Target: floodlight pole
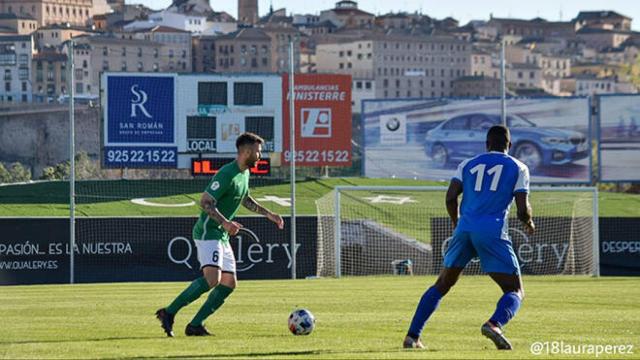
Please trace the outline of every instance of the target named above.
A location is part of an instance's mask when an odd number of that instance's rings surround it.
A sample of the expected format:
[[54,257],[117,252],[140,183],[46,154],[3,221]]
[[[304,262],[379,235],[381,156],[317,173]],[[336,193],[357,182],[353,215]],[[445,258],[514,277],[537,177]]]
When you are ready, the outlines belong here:
[[296,238],[296,205],[295,201],[296,189],[296,169],[295,124],[295,98],[294,79],[295,75],[294,58],[294,43],[292,39],[290,42],[289,54],[290,58],[289,85],[289,120],[290,132],[289,136],[290,142],[290,176],[291,196],[290,200],[291,204],[291,234],[290,238],[291,258],[291,278],[295,280],[297,276],[296,269],[297,265]]
[[70,167],[69,183],[70,227],[70,239],[69,243],[70,249],[70,282],[72,285],[75,281],[74,275],[75,271],[75,258],[74,253],[76,244],[75,233],[75,106],[74,101],[75,91],[74,87],[75,83],[74,74],[74,45],[73,40],[70,39],[68,49],[68,57],[69,81],[68,85],[69,93],[69,124],[70,128],[69,135]]
[[504,39],[501,39],[500,44],[500,65],[501,87],[501,120],[503,125],[507,127],[506,108],[506,76],[505,53],[505,43]]

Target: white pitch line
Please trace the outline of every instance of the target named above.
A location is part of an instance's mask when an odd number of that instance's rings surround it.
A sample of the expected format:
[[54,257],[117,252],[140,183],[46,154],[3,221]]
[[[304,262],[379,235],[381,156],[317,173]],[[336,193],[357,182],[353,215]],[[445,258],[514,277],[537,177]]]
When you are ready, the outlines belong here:
[[157,207],[167,207],[171,208],[182,207],[187,207],[195,205],[195,201],[190,201],[189,203],[177,204],[166,204],[156,203],[148,201],[143,198],[137,198],[130,201],[133,203],[139,205]]

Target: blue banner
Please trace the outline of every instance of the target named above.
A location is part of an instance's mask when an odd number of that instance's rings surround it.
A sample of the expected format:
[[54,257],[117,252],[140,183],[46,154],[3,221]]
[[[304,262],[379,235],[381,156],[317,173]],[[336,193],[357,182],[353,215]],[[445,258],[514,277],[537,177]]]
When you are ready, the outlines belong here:
[[158,143],[175,144],[174,123],[174,77],[146,76],[107,76],[107,134],[106,141],[107,145],[115,143],[140,144]]

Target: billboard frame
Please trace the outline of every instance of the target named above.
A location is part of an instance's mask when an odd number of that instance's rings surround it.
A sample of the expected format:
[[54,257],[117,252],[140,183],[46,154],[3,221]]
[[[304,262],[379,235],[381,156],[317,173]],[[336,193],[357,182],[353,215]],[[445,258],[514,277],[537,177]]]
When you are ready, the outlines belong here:
[[631,183],[640,181],[640,177],[636,179],[622,180],[609,180],[603,179],[602,174],[602,128],[601,119],[602,121],[601,100],[602,98],[625,97],[638,97],[640,100],[640,94],[624,93],[619,94],[597,94],[593,96],[597,101],[597,109],[595,129],[595,137],[597,141],[597,151],[598,163],[597,182],[602,183],[620,184],[625,183]]
[[[587,99],[588,114],[587,139],[589,143],[589,161],[588,179],[584,181],[538,182],[532,182],[532,184],[539,186],[568,185],[591,185],[593,182],[593,147],[594,131],[592,123],[592,96],[570,96],[566,97],[544,96],[538,97],[507,97],[506,100],[535,100],[554,99],[558,100],[575,99]],[[363,145],[363,151],[362,149],[363,159],[361,169],[363,177],[366,173],[366,146],[367,142],[366,133],[366,121],[369,115],[365,113],[365,103],[395,102],[416,101],[425,101],[468,100],[499,100],[502,98],[498,96],[484,97],[476,96],[474,97],[414,97],[386,99],[363,99],[361,102],[361,122]],[[376,115],[381,115],[385,111],[376,112]],[[599,153],[597,158],[601,159]],[[507,115],[510,113],[507,108]]]

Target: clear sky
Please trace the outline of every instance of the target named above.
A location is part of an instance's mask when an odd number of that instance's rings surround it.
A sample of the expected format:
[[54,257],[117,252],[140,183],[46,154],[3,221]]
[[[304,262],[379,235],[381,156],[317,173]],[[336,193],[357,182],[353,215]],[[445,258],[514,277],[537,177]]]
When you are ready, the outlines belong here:
[[[556,21],[560,19],[566,21],[572,19],[580,10],[613,10],[630,17],[634,18],[633,29],[640,30],[640,0],[493,0],[369,0],[361,0],[357,2],[361,9],[375,14],[401,11],[412,12],[419,11],[432,17],[441,18],[451,16],[459,20],[462,25],[472,19],[477,20],[487,20],[491,13],[496,17],[511,17],[527,19],[542,17],[548,20]],[[284,7],[295,13],[306,13],[319,14],[320,11],[333,6],[334,1],[276,0],[259,0],[259,12],[263,16],[268,10],[271,3],[275,9]],[[215,11],[226,11],[236,18],[237,14],[237,0],[210,0],[211,5]],[[160,9],[169,6],[172,0],[127,0],[127,3],[141,3],[153,9]]]

